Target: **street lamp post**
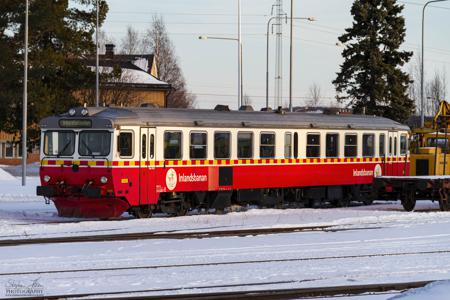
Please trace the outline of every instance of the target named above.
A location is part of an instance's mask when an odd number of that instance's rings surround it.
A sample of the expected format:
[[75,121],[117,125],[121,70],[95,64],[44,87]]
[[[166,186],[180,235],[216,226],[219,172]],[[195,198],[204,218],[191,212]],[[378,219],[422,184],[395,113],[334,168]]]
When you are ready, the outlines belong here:
[[421,127],[424,127],[424,118],[425,120],[424,111],[424,38],[425,10],[428,5],[432,3],[448,1],[449,0],[433,0],[425,3],[423,7],[422,14],[422,28],[421,57],[421,116],[420,121]]
[[[269,35],[270,23],[278,17],[275,16],[270,18],[269,19],[267,23],[266,42],[266,110],[269,106],[269,51]],[[290,59],[290,80],[289,87],[290,85],[289,102],[289,111],[292,111],[292,87],[293,59],[293,32],[291,29],[291,47],[290,52],[291,50]],[[307,20],[311,22],[317,20],[313,17],[291,17],[291,26],[294,19],[295,20]]]
[[201,40],[222,40],[233,41],[238,42],[239,47],[238,64],[238,110],[242,102],[243,92],[242,67],[243,58],[242,51],[242,44],[240,44],[240,42],[239,38],[218,37],[204,36],[197,37]]
[[24,35],[25,33],[24,58],[24,66],[23,99],[23,105],[22,140],[22,186],[26,186],[26,178],[27,156],[27,92],[28,70],[28,26],[29,6],[29,2],[30,1],[26,0],[25,17],[25,30]]

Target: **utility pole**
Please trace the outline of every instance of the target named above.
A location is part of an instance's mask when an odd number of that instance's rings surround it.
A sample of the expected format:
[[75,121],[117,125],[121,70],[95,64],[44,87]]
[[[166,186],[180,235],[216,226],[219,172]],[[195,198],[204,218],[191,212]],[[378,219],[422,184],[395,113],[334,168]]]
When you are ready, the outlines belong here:
[[25,30],[24,35],[25,33],[24,57],[24,70],[23,103],[23,108],[22,137],[22,186],[26,186],[26,179],[27,157],[27,92],[28,70],[28,27],[29,5],[29,0],[26,0],[25,15]]
[[96,107],[99,107],[99,43],[98,39],[99,35],[99,0],[96,0]]
[[292,112],[293,108],[292,96],[293,80],[293,32],[294,12],[294,0],[291,0],[290,19],[290,60],[289,81],[289,111]]
[[275,3],[276,9],[276,25],[275,23],[276,29],[276,53],[275,76],[275,103],[274,108],[277,108],[278,106],[282,106],[282,92],[283,86],[282,82],[283,72],[283,38],[282,36],[283,32],[282,28],[283,24],[283,6],[282,8],[283,0],[277,0],[276,5]]
[[242,46],[241,17],[241,4],[240,0],[238,0],[238,74],[238,90],[239,88],[238,95],[238,111],[243,102],[243,68],[242,63],[243,59]]

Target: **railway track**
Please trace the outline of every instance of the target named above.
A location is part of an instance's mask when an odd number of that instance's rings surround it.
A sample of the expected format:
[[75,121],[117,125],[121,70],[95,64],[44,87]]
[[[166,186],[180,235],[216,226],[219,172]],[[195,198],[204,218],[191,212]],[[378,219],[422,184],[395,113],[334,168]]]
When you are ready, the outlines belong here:
[[184,232],[179,231],[167,232],[167,231],[131,233],[124,233],[95,235],[71,236],[59,237],[37,238],[11,239],[6,239],[0,240],[0,247],[36,244],[65,243],[88,242],[119,241],[135,240],[154,239],[195,239],[219,237],[226,237],[230,236],[237,237],[287,233],[321,231],[326,232],[332,232],[356,230],[378,229],[382,227],[365,227],[361,228],[353,227],[345,228],[327,225],[323,226],[310,226],[294,227],[272,228],[263,228],[228,230]]
[[[232,299],[275,300],[313,298],[345,296],[368,294],[370,295],[391,292],[399,293],[409,289],[423,287],[433,281],[402,282],[398,283],[372,284],[303,288],[279,289],[254,289],[265,286],[287,284],[298,284],[306,281],[280,281],[278,282],[271,282],[225,285],[203,286],[174,288],[166,289],[151,289],[135,291],[131,291],[99,293],[85,293],[75,294],[53,295],[38,297],[15,297],[16,300],[45,299],[51,300],[56,299],[72,299],[84,297],[89,297],[89,299],[119,299],[142,300],[140,299],[180,300],[206,299],[211,300]],[[246,288],[246,290],[219,292],[208,292],[200,293],[197,291],[212,289],[225,289],[238,288]],[[136,295],[137,293],[141,294],[146,293],[152,295]],[[166,293],[177,293],[170,295]]]
[[262,263],[277,263],[290,262],[313,261],[328,260],[351,259],[365,258],[384,257],[406,256],[419,255],[444,254],[450,253],[450,249],[448,250],[438,250],[432,251],[410,252],[386,253],[378,253],[359,255],[328,256],[322,257],[306,257],[300,258],[278,259],[257,260],[237,261],[216,262],[206,263],[201,263],[166,265],[156,265],[138,266],[122,267],[100,268],[78,269],[56,270],[17,272],[10,272],[0,273],[0,276],[20,276],[31,275],[54,274],[70,273],[95,272],[113,271],[136,270],[172,268],[180,268],[214,266],[255,264]]

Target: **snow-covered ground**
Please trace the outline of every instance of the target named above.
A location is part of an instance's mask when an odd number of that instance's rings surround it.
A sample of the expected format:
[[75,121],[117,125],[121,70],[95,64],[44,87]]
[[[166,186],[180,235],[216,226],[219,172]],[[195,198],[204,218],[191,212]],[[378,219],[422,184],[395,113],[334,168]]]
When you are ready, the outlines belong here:
[[[149,240],[33,245],[0,248],[0,297],[4,297],[6,292],[1,288],[13,282],[27,285],[37,279],[47,295],[71,293],[149,290],[161,290],[151,294],[222,291],[226,290],[305,287],[450,279],[450,213],[439,211],[437,203],[420,202],[416,212],[404,212],[398,202],[378,202],[374,205],[334,209],[251,210],[223,215],[194,215],[176,218],[161,217],[143,220],[135,220],[125,215],[121,220],[109,221],[67,219],[57,217],[54,206],[45,204],[43,199],[35,196],[35,187],[38,183],[37,177],[29,177],[27,187],[21,187],[19,179],[6,173],[0,167],[0,239],[95,234],[116,232],[177,231],[265,227],[327,225],[351,230],[331,232],[306,232],[259,236],[177,240]],[[349,299],[407,299],[444,299],[438,295],[449,295],[450,284],[439,282],[422,289],[413,290],[400,296],[391,294],[353,297]],[[50,273],[44,272],[72,270],[72,272]],[[43,272],[24,275],[16,272]],[[254,284],[251,288],[242,284]]]

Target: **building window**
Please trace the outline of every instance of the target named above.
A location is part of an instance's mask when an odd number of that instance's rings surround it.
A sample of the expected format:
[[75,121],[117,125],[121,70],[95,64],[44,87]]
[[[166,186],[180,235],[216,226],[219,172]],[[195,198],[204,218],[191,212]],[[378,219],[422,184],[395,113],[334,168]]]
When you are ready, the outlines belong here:
[[133,136],[132,132],[122,132],[119,134],[118,143],[118,150],[120,157],[127,157],[129,158],[133,156]]
[[372,157],[374,156],[375,146],[374,144],[375,138],[374,134],[364,134],[363,137],[363,156],[366,157]]
[[218,159],[229,159],[230,157],[230,138],[231,136],[230,132],[215,132],[214,137],[214,157]]
[[261,133],[260,138],[260,157],[263,158],[274,158],[275,156],[275,134],[273,133]]
[[306,157],[312,158],[316,157],[320,157],[320,134],[308,134],[307,137]]
[[285,158],[291,158],[292,156],[292,134],[290,133],[285,133],[285,151]]
[[326,137],[326,157],[337,157],[339,156],[338,151],[339,139],[339,135],[337,134],[327,134]]
[[346,135],[345,138],[345,147],[344,151],[345,157],[356,157],[357,155],[357,136],[356,134],[352,134],[350,135]]
[[380,134],[379,139],[379,155],[380,157],[385,156],[385,134]]
[[14,148],[12,143],[11,142],[7,142],[5,146],[5,157],[8,158],[13,158],[14,154]]
[[205,132],[192,132],[190,135],[190,158],[193,159],[206,159],[207,155],[207,133]]
[[253,156],[253,133],[249,132],[239,132],[238,135],[238,158],[252,158]]
[[182,157],[182,132],[178,131],[165,131],[164,134],[164,159],[181,159]]

